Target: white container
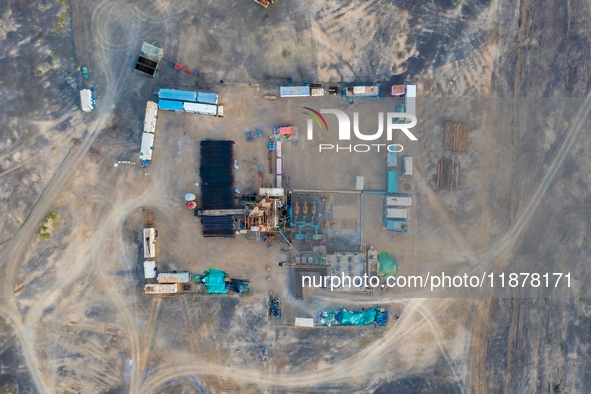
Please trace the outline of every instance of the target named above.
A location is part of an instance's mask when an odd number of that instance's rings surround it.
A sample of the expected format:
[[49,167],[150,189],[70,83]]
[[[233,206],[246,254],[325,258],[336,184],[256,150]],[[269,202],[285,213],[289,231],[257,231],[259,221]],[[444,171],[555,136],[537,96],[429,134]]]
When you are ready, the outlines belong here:
[[196,195],[192,193],[187,193],[185,196],[185,200],[188,201],[195,201],[196,197]]

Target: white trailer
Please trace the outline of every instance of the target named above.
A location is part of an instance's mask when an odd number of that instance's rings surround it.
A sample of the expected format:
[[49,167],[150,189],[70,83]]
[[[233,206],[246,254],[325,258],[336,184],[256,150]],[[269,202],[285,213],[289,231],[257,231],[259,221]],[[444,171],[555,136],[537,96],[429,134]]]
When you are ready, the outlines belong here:
[[82,89],[84,90],[80,90],[81,108],[83,112],[89,112],[94,111],[95,107],[95,103],[94,96],[93,92],[89,89]]
[[152,279],[156,277],[156,266],[155,261],[147,260],[148,261],[144,261],[144,273],[145,279]]
[[157,277],[158,283],[186,283],[190,281],[190,276],[189,272],[168,272],[164,273],[159,273]]
[[404,177],[412,177],[413,167],[413,161],[411,156],[405,156],[403,160],[402,169],[402,174],[400,174]]
[[146,107],[146,111],[144,123],[144,132],[154,134],[156,129],[156,122],[158,111],[158,104],[152,101],[148,101]]
[[220,104],[220,105],[211,104],[197,103],[183,102],[183,109],[185,112],[199,114],[203,114],[221,117],[223,117],[224,113],[224,106]]
[[408,196],[387,196],[386,199],[386,206],[393,206],[408,207],[412,206],[412,197]]
[[386,217],[389,219],[408,219],[408,209],[406,208],[387,208],[386,211]]
[[154,134],[144,132],[142,136],[140,158],[144,163],[152,160],[152,155],[154,143]]
[[172,284],[146,284],[144,287],[145,294],[156,295],[160,294],[163,295],[169,294],[173,294],[177,293],[181,291],[181,283],[174,283]]
[[155,252],[156,232],[154,228],[144,228],[143,230],[144,258],[155,258],[156,253]]

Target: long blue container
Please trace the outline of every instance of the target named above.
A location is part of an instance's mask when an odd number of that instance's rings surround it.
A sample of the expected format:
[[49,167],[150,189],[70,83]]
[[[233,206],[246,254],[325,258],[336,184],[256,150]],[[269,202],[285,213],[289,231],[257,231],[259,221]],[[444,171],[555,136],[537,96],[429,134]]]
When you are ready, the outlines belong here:
[[182,112],[183,110],[183,102],[179,101],[165,100],[159,100],[158,105],[159,110],[176,111]]
[[388,193],[397,193],[398,191],[398,171],[394,170],[390,170],[389,172],[388,170],[388,176],[387,189]]
[[171,100],[181,101],[196,102],[197,100],[197,93],[193,91],[186,91],[170,89],[160,89],[158,93],[160,99]]

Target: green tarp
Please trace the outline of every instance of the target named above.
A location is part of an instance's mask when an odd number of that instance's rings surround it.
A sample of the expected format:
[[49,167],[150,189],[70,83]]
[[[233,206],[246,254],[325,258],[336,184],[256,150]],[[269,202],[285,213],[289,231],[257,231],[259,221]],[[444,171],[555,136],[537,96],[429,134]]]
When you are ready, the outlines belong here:
[[321,326],[339,326],[343,325],[354,326],[363,326],[371,324],[381,326],[386,326],[388,323],[388,311],[377,306],[375,308],[371,308],[359,310],[350,310],[344,309],[333,311],[320,311],[318,317],[317,324]]
[[205,274],[204,281],[206,288],[206,293],[211,294],[227,294],[226,280],[227,274],[223,271],[216,269],[212,268]]
[[377,311],[374,309],[368,309],[363,312],[356,312],[358,313],[353,312],[343,309],[341,312],[341,324],[346,325],[356,325],[354,326],[364,325],[368,324],[374,321],[377,314]]
[[396,260],[386,252],[382,251],[379,255],[378,259],[379,263],[379,268],[378,275],[384,277],[392,276],[396,275],[397,267]]

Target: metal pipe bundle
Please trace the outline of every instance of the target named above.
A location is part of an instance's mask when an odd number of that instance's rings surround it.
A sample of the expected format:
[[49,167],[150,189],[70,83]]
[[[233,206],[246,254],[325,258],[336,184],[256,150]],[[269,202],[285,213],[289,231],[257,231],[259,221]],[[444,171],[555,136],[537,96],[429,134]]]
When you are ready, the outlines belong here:
[[[234,209],[233,160],[233,141],[219,141],[207,140],[201,142],[200,149],[200,167],[202,210]],[[203,236],[207,237],[234,236],[235,228],[235,221],[233,216],[221,216],[217,217],[205,217],[201,219],[203,230]]]
[[234,193],[233,180],[233,141],[201,141],[201,151],[200,171],[202,198],[202,209],[206,210],[223,209],[230,209],[234,208],[233,199]]

